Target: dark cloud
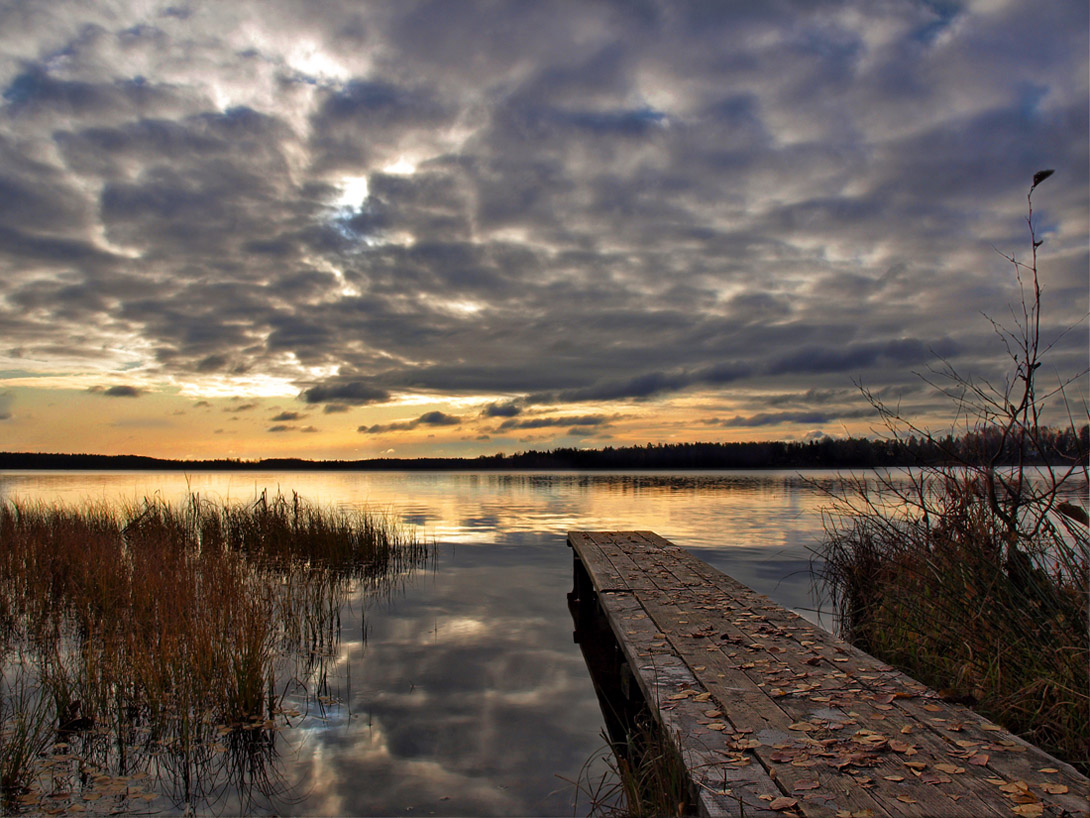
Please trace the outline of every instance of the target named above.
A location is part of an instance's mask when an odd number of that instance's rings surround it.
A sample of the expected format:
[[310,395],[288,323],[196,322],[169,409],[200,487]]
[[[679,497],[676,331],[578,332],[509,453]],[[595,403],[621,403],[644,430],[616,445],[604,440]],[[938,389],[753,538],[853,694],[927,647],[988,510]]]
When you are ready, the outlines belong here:
[[[483,419],[535,420],[530,407],[554,406],[557,416],[580,417],[576,403],[670,402],[677,393],[717,392],[740,418],[812,413],[843,419],[857,379],[879,390],[901,388],[938,356],[965,370],[1002,378],[1003,356],[981,312],[1002,318],[1019,293],[1013,271],[996,253],[1025,250],[1024,195],[1036,170],[1057,169],[1035,192],[1050,342],[1087,314],[1090,14],[1083,4],[1013,4],[989,9],[960,3],[587,3],[308,5],[284,0],[274,8],[243,2],[180,17],[121,2],[108,10],[89,5],[59,16],[8,14],[0,30],[0,332],[5,347],[39,366],[66,373],[74,360],[176,386],[262,378],[331,414],[411,395],[477,400]],[[1050,352],[1059,368],[1086,366],[1084,340],[1069,332]],[[569,421],[554,429],[601,428]]]
[[874,411],[868,409],[839,412],[813,411],[785,412],[772,412],[760,413],[749,416],[735,416],[728,419],[711,419],[702,422],[708,425],[720,426],[729,428],[738,427],[756,427],[785,424],[801,424],[810,425],[831,423],[835,421],[853,418],[870,417],[874,415]]
[[333,402],[360,405],[383,402],[389,399],[390,393],[383,389],[372,386],[357,380],[358,381],[335,382],[312,387],[303,391],[302,397],[308,403],[322,403]]
[[294,421],[302,419],[308,416],[304,413],[285,411],[277,414],[270,419],[272,422],[289,421]]
[[143,390],[129,385],[116,385],[111,387],[95,386],[90,388],[89,391],[109,397],[121,397],[134,398],[139,397],[143,394]]
[[514,417],[522,413],[523,409],[520,403],[513,401],[502,403],[492,403],[487,405],[481,412],[481,416],[490,418],[495,417],[502,417],[507,418]]
[[608,423],[611,419],[602,415],[586,415],[580,416],[531,417],[517,420],[513,419],[504,420],[497,429],[503,431],[514,429],[534,429],[564,426],[593,427]]
[[372,425],[368,427],[360,426],[357,431],[369,434],[375,434],[396,431],[404,431],[416,429],[422,427],[431,427],[454,426],[458,425],[462,422],[461,418],[438,411],[431,411],[411,421]]

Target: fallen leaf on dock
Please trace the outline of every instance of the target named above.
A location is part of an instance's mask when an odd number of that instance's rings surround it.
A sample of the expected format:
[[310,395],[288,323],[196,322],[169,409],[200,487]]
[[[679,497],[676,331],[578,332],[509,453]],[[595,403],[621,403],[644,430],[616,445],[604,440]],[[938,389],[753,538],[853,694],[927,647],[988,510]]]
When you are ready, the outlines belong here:
[[1044,810],[1043,805],[1030,803],[1032,804],[1024,804],[1012,807],[1012,811],[1016,814],[1025,818],[1037,818],[1043,814]]
[[1042,790],[1051,794],[1064,794],[1070,790],[1066,785],[1053,783],[1045,783],[1040,785],[1039,785]]
[[797,799],[783,796],[783,797],[776,798],[769,803],[770,809],[777,811],[784,811],[796,807],[798,803]]
[[961,774],[965,772],[965,768],[952,764],[941,763],[935,765],[935,769],[941,772],[952,774]]

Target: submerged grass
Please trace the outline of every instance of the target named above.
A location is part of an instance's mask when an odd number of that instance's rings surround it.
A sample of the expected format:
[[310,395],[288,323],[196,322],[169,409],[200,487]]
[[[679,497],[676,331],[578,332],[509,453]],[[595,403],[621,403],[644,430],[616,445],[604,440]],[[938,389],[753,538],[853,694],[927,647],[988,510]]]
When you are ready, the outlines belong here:
[[152,759],[157,776],[182,764],[180,801],[191,803],[197,778],[194,764],[231,731],[275,728],[285,689],[314,687],[339,639],[341,605],[358,588],[378,590],[429,559],[431,548],[383,517],[320,508],[298,498],[262,496],[248,505],[215,504],[193,495],[179,508],[156,499],[120,509],[102,504],[79,508],[13,503],[0,508],[0,794],[4,813],[36,801],[29,794],[42,770],[44,746],[64,737],[99,757],[98,770],[131,771],[136,753]]

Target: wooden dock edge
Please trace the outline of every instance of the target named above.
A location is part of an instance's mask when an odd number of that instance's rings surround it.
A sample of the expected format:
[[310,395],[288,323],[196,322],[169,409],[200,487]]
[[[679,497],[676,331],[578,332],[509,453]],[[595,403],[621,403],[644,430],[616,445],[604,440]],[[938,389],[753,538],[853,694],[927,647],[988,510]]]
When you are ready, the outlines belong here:
[[946,816],[969,818],[1090,816],[1090,781],[1072,768],[962,706],[944,701],[930,689],[792,613],[650,531],[568,532],[574,557],[574,591],[579,605],[595,605],[606,618],[647,705],[687,765],[701,816],[828,816],[832,818],[876,818],[880,816]]

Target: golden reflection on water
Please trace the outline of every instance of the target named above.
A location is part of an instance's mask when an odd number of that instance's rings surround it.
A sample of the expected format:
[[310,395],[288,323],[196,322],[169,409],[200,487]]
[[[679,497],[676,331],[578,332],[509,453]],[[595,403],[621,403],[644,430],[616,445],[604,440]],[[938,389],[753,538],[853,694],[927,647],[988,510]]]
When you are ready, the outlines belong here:
[[784,544],[793,534],[820,525],[820,508],[826,501],[820,489],[836,477],[834,472],[811,472],[804,476],[784,471],[755,472],[592,473],[339,472],[209,472],[189,474],[169,472],[0,472],[0,498],[78,505],[87,501],[140,503],[143,498],[156,496],[174,503],[194,492],[210,499],[245,502],[265,491],[296,492],[317,504],[369,509],[388,513],[442,543],[505,543],[521,532],[562,534],[571,529],[623,529],[652,530],[689,547],[752,547]]

